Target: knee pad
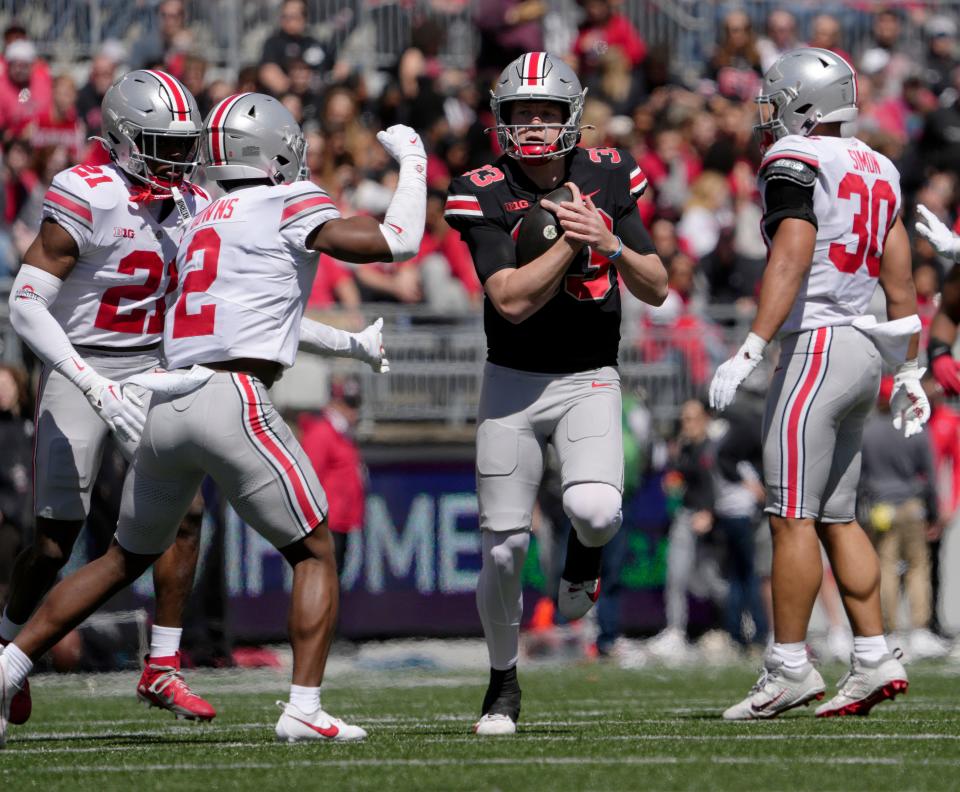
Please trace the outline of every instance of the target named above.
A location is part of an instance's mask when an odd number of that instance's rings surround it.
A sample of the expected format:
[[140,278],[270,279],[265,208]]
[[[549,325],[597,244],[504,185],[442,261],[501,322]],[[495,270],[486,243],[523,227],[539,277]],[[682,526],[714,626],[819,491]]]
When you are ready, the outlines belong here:
[[601,547],[611,540],[622,524],[622,496],[615,487],[604,483],[583,483],[570,486],[563,492],[563,507],[573,526],[582,544],[587,547]]
[[486,566],[489,560],[498,576],[519,577],[525,560],[530,540],[530,535],[528,531],[505,532],[497,532],[483,531],[482,536],[482,548],[484,565]]

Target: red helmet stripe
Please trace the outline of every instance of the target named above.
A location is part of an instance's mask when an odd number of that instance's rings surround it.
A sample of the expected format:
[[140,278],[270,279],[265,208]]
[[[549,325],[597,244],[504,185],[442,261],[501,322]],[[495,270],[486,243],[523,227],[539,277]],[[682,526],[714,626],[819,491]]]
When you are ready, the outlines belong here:
[[210,148],[213,165],[226,164],[226,147],[224,127],[226,122],[226,118],[229,112],[239,99],[247,95],[246,92],[228,97],[221,102],[214,111],[208,134],[210,135]]
[[526,80],[527,85],[534,85],[538,84],[540,66],[543,54],[542,52],[536,52],[528,54],[528,66]]
[[158,70],[148,70],[148,72],[160,81],[162,85],[166,88],[170,96],[174,112],[174,120],[187,120],[190,109],[188,101],[184,90],[178,81],[166,73]]

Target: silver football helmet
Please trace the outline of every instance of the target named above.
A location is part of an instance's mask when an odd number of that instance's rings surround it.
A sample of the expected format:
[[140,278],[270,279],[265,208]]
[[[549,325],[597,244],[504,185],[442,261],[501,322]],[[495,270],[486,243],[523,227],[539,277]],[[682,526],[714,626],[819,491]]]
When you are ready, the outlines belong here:
[[[528,160],[542,160],[559,158],[573,150],[580,141],[582,117],[586,92],[573,70],[561,60],[544,52],[530,52],[521,56],[509,64],[502,72],[491,95],[491,108],[495,118],[498,141],[503,151],[515,159]],[[518,125],[510,123],[510,103],[522,100],[537,100],[561,103],[566,108],[566,119],[562,124]],[[531,127],[560,130],[558,140],[550,145],[521,144],[518,132]]]
[[301,166],[305,161],[306,143],[301,129],[292,115],[278,100],[257,92],[232,95],[223,100],[212,109],[204,122],[203,149],[202,157],[206,176],[217,182],[248,179],[269,179],[273,184],[290,183],[298,180],[302,173]]
[[830,51],[817,48],[799,48],[784,53],[764,74],[757,100],[760,112],[760,123],[754,127],[754,133],[764,149],[788,134],[807,136],[820,123],[855,121],[857,117],[857,88],[855,71],[845,59]]
[[201,124],[200,112],[194,97],[177,79],[164,72],[156,70],[136,70],[123,75],[108,89],[102,102],[102,138],[97,138],[107,148],[112,160],[129,175],[148,184],[163,188],[175,185],[191,175],[199,163]]

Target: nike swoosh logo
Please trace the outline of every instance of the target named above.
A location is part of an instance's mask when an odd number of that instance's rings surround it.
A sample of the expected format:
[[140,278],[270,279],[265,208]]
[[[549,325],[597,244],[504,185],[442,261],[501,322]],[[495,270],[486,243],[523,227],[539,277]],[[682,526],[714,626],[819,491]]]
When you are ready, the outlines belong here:
[[416,144],[418,140],[418,138],[417,137],[413,137],[409,139],[409,143],[414,144]]
[[752,705],[751,708],[755,713],[761,713],[781,699],[786,693],[786,691],[782,691],[782,692],[772,699],[760,705]]
[[392,223],[387,223],[388,226],[393,229],[396,233],[400,234],[404,233],[402,227]]
[[339,729],[334,725],[325,728],[317,726],[294,716],[290,715],[292,719],[299,722],[323,736],[327,738],[335,738],[339,733]]
[[592,381],[592,388],[608,387],[612,387],[614,383],[607,383]]
[[601,188],[597,188],[599,189],[593,191],[593,192],[589,193],[584,196],[586,198],[591,198],[598,193],[599,193]]

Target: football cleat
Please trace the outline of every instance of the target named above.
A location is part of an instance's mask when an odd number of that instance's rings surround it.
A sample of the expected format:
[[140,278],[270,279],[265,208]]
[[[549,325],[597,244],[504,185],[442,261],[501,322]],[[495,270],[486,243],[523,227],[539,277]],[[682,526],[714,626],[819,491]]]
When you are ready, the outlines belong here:
[[14,693],[10,703],[9,722],[14,725],[22,725],[28,721],[32,712],[32,700],[30,691],[29,680],[25,679],[22,688],[18,691]]
[[768,656],[765,661],[761,676],[745,699],[729,708],[723,714],[723,719],[730,721],[769,719],[798,706],[806,705],[814,699],[819,700],[824,697],[825,685],[820,673],[809,663],[798,671],[790,671],[783,666],[782,662]]
[[515,734],[521,710],[521,692],[516,675],[516,666],[504,671],[491,669],[490,681],[481,708],[481,718],[473,726],[474,733],[480,736],[494,736]]
[[178,719],[209,721],[215,717],[216,711],[208,702],[193,692],[183,678],[180,669],[180,652],[173,656],[164,658],[145,657],[145,667],[137,687],[138,700],[151,707],[156,707],[173,712]]
[[509,715],[500,713],[487,713],[481,717],[479,721],[473,727],[475,734],[482,736],[499,736],[512,735],[516,733],[517,727],[516,723]]
[[275,728],[277,740],[290,743],[310,741],[329,741],[342,742],[359,741],[367,738],[367,733],[363,728],[348,724],[337,718],[332,717],[321,708],[310,714],[305,713],[291,703],[276,701],[282,712]]
[[600,594],[600,578],[574,583],[561,577],[558,592],[558,611],[566,619],[572,621],[579,619],[586,615],[597,601]]
[[896,695],[907,692],[909,684],[906,672],[900,661],[902,654],[899,650],[892,654],[888,653],[873,663],[857,659],[855,655],[851,655],[851,667],[838,684],[839,692],[814,712],[817,717],[851,716],[849,715],[866,716],[875,705],[885,700],[894,699]]

